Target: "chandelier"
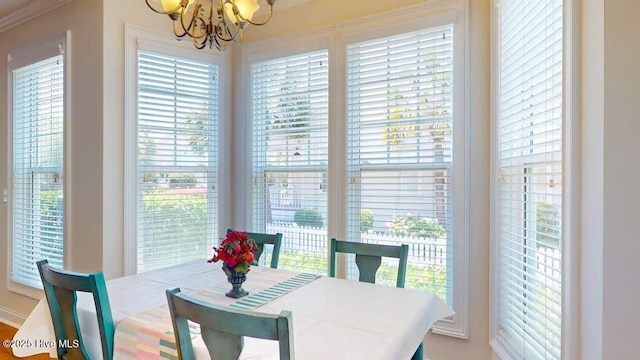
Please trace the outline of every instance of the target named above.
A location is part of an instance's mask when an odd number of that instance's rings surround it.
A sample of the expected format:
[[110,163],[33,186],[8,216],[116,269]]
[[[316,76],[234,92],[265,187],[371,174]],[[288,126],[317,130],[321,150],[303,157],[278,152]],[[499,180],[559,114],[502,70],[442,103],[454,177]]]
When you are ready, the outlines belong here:
[[166,14],[173,20],[173,31],[176,37],[181,38],[188,36],[193,39],[194,47],[201,49],[208,45],[211,49],[215,46],[219,50],[224,50],[229,42],[241,43],[243,39],[243,30],[247,28],[249,24],[256,25],[264,25],[271,19],[273,6],[277,0],[266,0],[269,7],[267,16],[260,21],[253,20],[253,15],[259,8],[258,0],[145,0],[147,5],[154,11],[161,14]]

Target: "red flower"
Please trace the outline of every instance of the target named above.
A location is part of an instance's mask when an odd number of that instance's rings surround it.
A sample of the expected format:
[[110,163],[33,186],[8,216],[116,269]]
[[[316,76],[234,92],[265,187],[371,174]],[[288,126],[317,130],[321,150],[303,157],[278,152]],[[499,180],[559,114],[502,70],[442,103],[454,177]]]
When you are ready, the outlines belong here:
[[255,253],[259,250],[254,240],[249,237],[248,233],[244,232],[230,232],[221,242],[218,247],[213,247],[214,255],[208,262],[216,262],[220,260],[224,262],[229,268],[236,268],[236,271],[245,272],[249,272],[249,267],[255,259]]

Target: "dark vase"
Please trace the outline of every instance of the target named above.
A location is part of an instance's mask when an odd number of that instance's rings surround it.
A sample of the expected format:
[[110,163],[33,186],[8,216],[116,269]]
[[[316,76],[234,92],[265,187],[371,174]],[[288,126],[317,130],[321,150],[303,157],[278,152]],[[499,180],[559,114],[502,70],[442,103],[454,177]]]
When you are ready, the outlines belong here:
[[246,273],[240,272],[236,272],[234,268],[229,267],[226,263],[223,263],[223,270],[227,276],[228,282],[232,285],[232,289],[225,294],[227,297],[238,298],[245,296],[249,294],[249,292],[243,289],[242,285],[246,280]]

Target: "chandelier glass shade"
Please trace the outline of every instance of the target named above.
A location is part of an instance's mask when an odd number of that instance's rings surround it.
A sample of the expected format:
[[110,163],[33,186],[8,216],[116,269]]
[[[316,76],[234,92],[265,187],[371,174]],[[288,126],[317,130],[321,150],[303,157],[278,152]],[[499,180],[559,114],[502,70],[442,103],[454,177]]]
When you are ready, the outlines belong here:
[[201,49],[208,45],[211,48],[215,47],[219,50],[224,50],[229,42],[241,43],[243,39],[243,30],[247,28],[249,24],[254,25],[264,25],[271,19],[273,6],[277,0],[265,0],[268,7],[268,14],[258,20],[252,19],[260,7],[257,0],[145,0],[149,8],[158,13],[168,15],[173,22],[173,30],[176,37],[181,38],[187,36],[192,38],[195,47]]

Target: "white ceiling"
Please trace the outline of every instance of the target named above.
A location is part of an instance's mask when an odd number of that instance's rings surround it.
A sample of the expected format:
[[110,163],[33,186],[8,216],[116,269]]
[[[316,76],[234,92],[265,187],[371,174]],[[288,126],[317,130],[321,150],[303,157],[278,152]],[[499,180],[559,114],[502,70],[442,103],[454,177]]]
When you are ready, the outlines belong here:
[[[0,0],[0,32],[6,30],[54,9],[71,1],[72,0]],[[279,0],[274,7],[277,9],[282,9],[299,5],[312,0]]]

